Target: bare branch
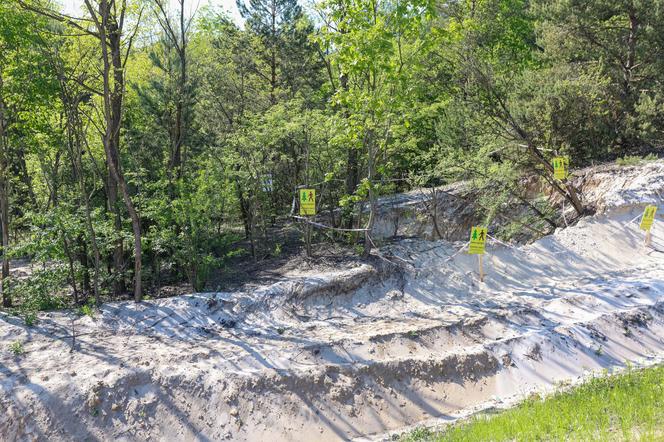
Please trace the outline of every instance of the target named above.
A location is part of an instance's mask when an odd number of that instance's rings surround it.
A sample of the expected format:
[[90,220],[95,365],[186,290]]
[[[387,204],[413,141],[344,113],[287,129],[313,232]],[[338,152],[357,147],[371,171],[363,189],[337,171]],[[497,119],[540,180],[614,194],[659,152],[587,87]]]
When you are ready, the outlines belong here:
[[17,0],[18,4],[24,9],[69,25],[81,31],[86,34],[99,38],[99,34],[84,27],[77,23],[76,21],[93,21],[89,19],[79,19],[57,12],[48,9],[36,7],[29,4],[22,0]]

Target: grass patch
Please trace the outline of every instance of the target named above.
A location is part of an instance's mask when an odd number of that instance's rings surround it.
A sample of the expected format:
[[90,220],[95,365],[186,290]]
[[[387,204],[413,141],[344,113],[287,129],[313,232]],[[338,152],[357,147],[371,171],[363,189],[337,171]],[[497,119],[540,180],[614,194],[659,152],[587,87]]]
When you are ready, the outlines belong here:
[[622,158],[618,158],[616,161],[616,164],[622,166],[633,166],[640,165],[644,163],[655,161],[659,158],[654,154],[650,154],[644,157],[636,156],[631,156],[627,155]]
[[556,440],[664,440],[664,366],[639,370],[631,370],[619,375],[597,377],[582,385],[571,390],[558,392],[543,399],[535,397],[525,401],[515,408],[496,414],[480,414],[467,421],[461,422],[439,433],[419,429],[405,436],[400,440],[409,442],[432,441],[471,441]]
[[89,317],[94,319],[95,315],[95,308],[94,306],[89,304],[82,305],[84,306],[79,307],[78,312],[81,316],[89,316]]
[[12,354],[17,357],[22,355],[25,351],[21,342],[17,341],[15,341],[9,345],[9,349]]

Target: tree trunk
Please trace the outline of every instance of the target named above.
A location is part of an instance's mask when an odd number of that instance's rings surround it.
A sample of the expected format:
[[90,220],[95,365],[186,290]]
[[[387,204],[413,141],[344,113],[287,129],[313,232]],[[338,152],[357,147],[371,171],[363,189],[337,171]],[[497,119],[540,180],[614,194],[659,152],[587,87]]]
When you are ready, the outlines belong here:
[[[25,153],[23,149],[17,149],[16,155],[17,165],[19,169],[19,176],[24,185],[25,185],[28,192],[28,197],[33,208],[37,208],[38,205],[33,183],[28,171],[27,166],[25,159]],[[56,166],[56,170],[53,175],[57,175],[57,164],[59,161],[59,152],[58,152],[55,159]]]
[[70,127],[72,139],[71,143],[72,159],[77,170],[77,174],[80,198],[85,211],[85,222],[93,251],[94,263],[94,276],[93,289],[95,300],[97,306],[101,305],[100,292],[100,271],[101,259],[95,231],[92,220],[90,203],[85,183],[83,163],[81,155],[83,147],[81,130],[82,126],[78,113],[78,102],[76,101],[70,105],[71,116]]
[[[140,302],[142,298],[141,277],[141,259],[142,255],[140,221],[129,192],[122,170],[119,158],[119,150],[120,128],[124,90],[124,70],[121,47],[122,43],[122,31],[119,27],[115,16],[111,16],[112,6],[108,0],[101,0],[99,6],[99,15],[101,23],[97,22],[103,62],[103,85],[104,113],[106,124],[106,130],[104,138],[104,147],[110,174],[117,183],[120,190],[132,223],[132,228],[134,236],[134,253],[135,257],[134,276],[134,298],[136,302]],[[111,74],[113,78],[112,84],[114,90],[111,91]]]
[[275,93],[277,86],[277,67],[276,54],[277,50],[276,46],[277,42],[277,30],[276,26],[277,16],[277,0],[273,0],[271,3],[271,33],[272,31],[270,46],[271,44],[270,63],[270,100],[272,105],[276,104],[276,98]]
[[66,233],[63,230],[63,240],[64,250],[67,257],[69,269],[69,275],[70,283],[73,289],[74,299],[75,306],[79,304],[79,295],[78,288],[76,283],[75,274],[74,262],[73,258],[67,237]]
[[2,67],[0,64],[0,226],[2,238],[2,267],[0,285],[0,292],[2,292],[2,301],[4,307],[12,307],[12,302],[8,292],[7,279],[9,276],[9,261],[7,252],[9,247],[9,191],[8,168],[8,145],[6,133],[7,124],[7,120],[3,95],[3,76]]
[[[2,270],[1,274],[2,278],[0,282],[0,291],[2,291],[3,303],[3,307],[11,307],[12,303],[8,292],[7,279],[9,276],[9,261],[8,257],[9,241],[9,207],[8,188],[7,181],[5,177],[6,169],[6,161],[3,154],[0,154],[0,168],[0,193],[0,215],[2,234]],[[0,147],[0,149],[4,149],[4,147]]]
[[[187,66],[187,35],[188,31],[185,19],[184,0],[179,0],[179,28],[177,32],[174,24],[168,12],[168,4],[163,0],[155,0],[159,16],[158,21],[166,37],[172,44],[176,51],[179,63],[179,76],[177,80],[177,85],[175,109],[175,121],[169,121],[168,131],[170,139],[170,150],[167,174],[170,182],[174,176],[179,179],[183,176],[185,161],[184,148],[188,117],[189,96]],[[171,188],[171,193],[174,197],[174,189]],[[170,76],[172,72],[169,68],[168,72]]]
[[114,221],[114,228],[120,237],[116,240],[112,258],[113,264],[112,266],[114,275],[113,282],[113,293],[116,297],[122,295],[126,290],[124,279],[124,255],[123,242],[121,237],[122,227],[121,214],[117,204],[118,194],[118,187],[117,182],[108,166],[107,184],[108,194],[108,211],[112,214]]
[[370,209],[368,221],[366,227],[365,236],[364,251],[363,253],[364,257],[368,257],[372,249],[373,243],[371,237],[377,210],[377,201],[374,189],[375,167],[375,158],[376,154],[375,150],[373,130],[369,129],[367,134],[368,156],[368,178],[369,184],[368,189]]
[[86,243],[84,239],[83,235],[79,235],[76,240],[78,247],[78,259],[81,264],[83,272],[82,277],[82,290],[85,294],[85,298],[87,299],[91,290],[90,265],[88,255],[88,251]]
[[[359,184],[359,177],[358,154],[357,149],[353,146],[348,146],[347,148],[346,181],[345,179],[346,194],[350,196],[354,194]],[[348,91],[349,88],[347,75],[342,73],[340,76],[340,86],[343,91]],[[346,228],[352,228],[353,224],[353,218],[352,213],[346,224]],[[348,110],[343,111],[344,118],[348,118]]]
[[185,140],[188,111],[187,107],[189,103],[188,89],[187,62],[187,29],[185,25],[184,12],[184,0],[180,1],[180,35],[181,39],[179,55],[180,63],[179,95],[177,113],[177,150],[176,148],[177,162],[178,178],[182,178],[184,171],[184,167],[183,148]]

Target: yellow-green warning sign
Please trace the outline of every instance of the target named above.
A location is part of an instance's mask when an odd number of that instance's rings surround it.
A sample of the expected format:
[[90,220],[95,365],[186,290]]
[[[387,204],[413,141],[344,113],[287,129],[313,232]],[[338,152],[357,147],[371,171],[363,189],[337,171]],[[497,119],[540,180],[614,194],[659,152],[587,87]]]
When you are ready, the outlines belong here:
[[653,224],[655,218],[655,214],[657,210],[657,206],[653,205],[646,206],[641,222],[640,228],[645,231],[649,231]]
[[316,196],[315,189],[300,189],[299,193],[300,213],[301,216],[312,216],[316,214]]
[[485,254],[485,246],[487,234],[487,228],[483,227],[472,227],[471,232],[469,250],[469,254]]
[[554,178],[560,180],[566,179],[568,175],[569,161],[569,157],[565,156],[561,157],[553,157],[552,163],[554,170]]

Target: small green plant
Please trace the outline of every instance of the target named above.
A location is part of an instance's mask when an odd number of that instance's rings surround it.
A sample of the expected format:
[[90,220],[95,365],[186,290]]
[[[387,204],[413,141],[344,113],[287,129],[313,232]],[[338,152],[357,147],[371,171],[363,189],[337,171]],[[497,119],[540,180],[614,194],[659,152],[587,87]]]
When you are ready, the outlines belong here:
[[279,335],[283,335],[285,333],[286,329],[283,327],[279,327],[278,329],[277,327],[277,332]]
[[82,306],[79,309],[79,314],[83,315],[88,316],[93,319],[95,315],[95,311],[94,309],[91,305],[87,304]]
[[649,154],[648,156],[642,157],[634,155],[634,156],[627,155],[622,158],[618,158],[615,163],[621,166],[633,166],[657,160],[657,156],[653,154]]
[[37,317],[36,312],[32,311],[25,311],[23,314],[23,319],[27,327],[31,327],[36,323]]
[[419,334],[417,330],[411,330],[407,332],[408,337],[412,339],[416,338],[420,335]]
[[95,407],[90,410],[90,414],[95,417],[99,415],[99,409],[96,407]]
[[423,441],[434,440],[435,433],[431,429],[424,427],[419,427],[407,435],[400,437],[400,442],[410,442]]
[[11,344],[10,343],[9,349],[14,355],[15,356],[21,356],[25,351],[21,342],[17,341],[16,341]]
[[280,243],[276,243],[275,246],[275,248],[273,254],[275,256],[279,256],[281,255],[283,250],[282,251],[282,246]]
[[595,349],[595,354],[598,356],[602,356],[603,354],[603,350],[601,345]]

